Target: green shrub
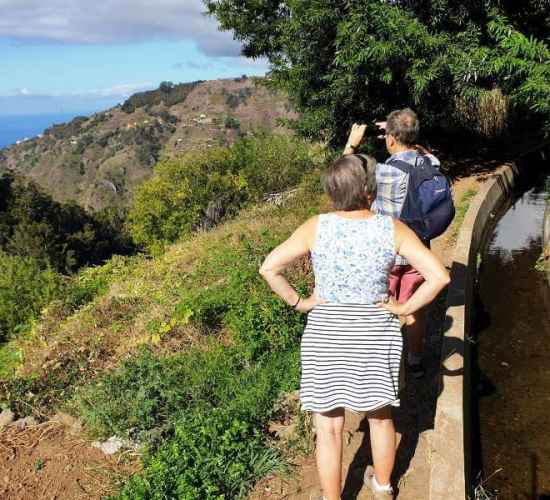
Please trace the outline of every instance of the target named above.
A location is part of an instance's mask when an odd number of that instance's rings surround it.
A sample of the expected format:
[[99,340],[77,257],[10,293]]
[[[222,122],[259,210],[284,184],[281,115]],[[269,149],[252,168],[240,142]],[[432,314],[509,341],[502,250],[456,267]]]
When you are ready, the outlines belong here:
[[137,358],[126,361],[120,368],[104,377],[95,384],[81,390],[77,396],[79,411],[91,430],[100,435],[120,434],[125,435],[134,434],[143,439],[150,430],[164,427],[175,419],[180,412],[190,407],[201,405],[216,406],[229,388],[227,382],[243,367],[231,350],[226,350],[214,345],[209,353],[196,351],[164,358],[160,358],[146,347]]
[[[183,292],[181,300],[174,308],[174,318],[189,320],[211,337],[205,346],[162,358],[151,348],[144,349],[138,357],[128,360],[119,368],[79,391],[73,402],[88,428],[104,436],[115,434],[137,438],[149,445],[144,471],[129,482],[121,493],[120,499],[184,498],[189,499],[243,498],[254,481],[282,466],[281,458],[268,446],[265,429],[280,394],[296,389],[299,375],[298,345],[305,319],[277,300],[258,274],[258,264],[279,239],[279,235],[265,231],[254,240],[243,235],[233,235],[239,240],[237,245],[222,245],[206,253],[196,264],[188,279],[194,285]],[[219,342],[214,335],[222,330],[231,332],[231,344]],[[300,287],[305,287],[304,278],[297,278]]]
[[240,129],[240,121],[236,118],[232,116],[228,115],[224,120],[224,124],[225,128],[230,129],[236,129],[236,130]]
[[297,185],[301,179],[321,158],[311,145],[297,138],[259,134],[252,137],[243,138],[228,148],[213,148],[206,151],[188,153],[179,158],[167,160],[155,166],[155,175],[137,189],[129,216],[129,228],[135,242],[151,249],[161,244],[173,242],[209,221],[215,223],[222,217],[232,215],[246,204],[261,200],[266,193],[284,190]]
[[[303,329],[303,317],[288,310],[287,306],[274,295],[259,274],[258,269],[263,258],[278,242],[277,235],[265,230],[259,239],[253,240],[243,234],[239,238],[239,244],[230,250],[224,247],[212,250],[209,256],[197,265],[189,278],[197,284],[206,279],[208,284],[197,286],[183,294],[180,307],[190,312],[193,323],[208,333],[224,327],[232,333],[233,339],[240,347],[244,356],[250,360],[256,360],[263,354],[269,355],[273,352],[287,349],[294,346]],[[302,277],[294,283],[305,294],[307,287],[306,283]]]
[[282,191],[298,185],[303,177],[315,167],[324,161],[324,153],[320,148],[300,139],[283,135],[273,135],[261,134],[253,137],[246,137],[236,142],[231,149],[235,163],[241,174],[246,180],[248,191],[253,202],[260,201],[265,194]]
[[149,91],[139,92],[132,95],[122,104],[121,109],[127,113],[133,113],[137,108],[144,107],[149,107],[157,105],[163,102],[169,107],[184,101],[191,92],[201,81],[196,82],[176,84],[169,82],[162,82],[158,89]]
[[[274,451],[267,446],[263,429],[279,393],[295,386],[298,374],[296,351],[289,351],[264,363],[259,363],[251,367],[245,367],[238,361],[238,351],[229,350],[223,353],[218,350],[213,356],[226,358],[224,364],[227,368],[224,376],[208,380],[212,373],[208,371],[197,376],[202,380],[203,399],[200,404],[188,404],[184,411],[175,414],[174,430],[169,439],[157,450],[151,449],[145,458],[145,467],[143,473],[133,478],[126,486],[119,498],[125,499],[180,498],[190,499],[244,498],[249,487],[256,481],[267,474],[283,468],[283,462]],[[182,392],[187,392],[187,385],[184,379]],[[209,401],[204,401],[205,394]]]
[[9,256],[0,250],[0,302],[0,342],[6,341],[18,331],[28,327],[30,321],[36,318],[42,308],[53,299],[59,297],[64,287],[64,281],[62,277],[49,267],[43,268],[38,260],[30,257]]
[[453,0],[416,1],[404,0],[382,1],[378,0],[307,2],[258,2],[238,0],[204,0],[211,14],[215,15],[222,29],[229,30],[242,42],[244,54],[250,57],[267,57],[271,62],[270,86],[286,91],[299,113],[298,129],[307,136],[327,139],[342,146],[352,124],[357,121],[368,123],[381,118],[393,109],[411,106],[420,112],[424,124],[444,129],[446,134],[456,132],[456,126],[468,126],[485,136],[498,137],[509,124],[519,131],[526,127],[529,135],[540,132],[534,117],[544,120],[547,134],[550,130],[550,19],[547,1],[542,0],[506,1],[495,0],[458,2]]
[[130,231],[136,243],[150,247],[159,242],[173,242],[183,235],[190,233],[203,215],[209,201],[218,200],[229,207],[242,205],[246,195],[244,179],[226,167],[231,161],[229,151],[219,148],[204,152],[187,154],[183,157],[162,162],[155,167],[155,175],[139,187],[135,193],[134,202],[129,214],[129,223]]
[[260,359],[265,356],[270,356],[275,352],[283,351],[296,345],[303,331],[303,317],[294,313],[289,314],[288,307],[276,297],[251,291],[251,295],[232,308],[227,318],[226,323],[236,339],[242,347],[242,355],[248,360]]
[[115,279],[119,279],[123,273],[128,272],[130,259],[126,257],[115,255],[103,265],[85,268],[69,280],[63,298],[64,304],[73,310],[89,302],[98,296],[106,292],[109,286]]
[[249,487],[259,478],[284,468],[283,462],[274,450],[265,447],[263,443],[264,439],[260,430],[252,424],[227,411],[216,409],[206,415],[199,412],[193,412],[183,417],[176,427],[175,436],[156,453],[146,458],[144,473],[132,479],[119,497],[122,500],[177,498],[188,500],[219,500],[231,498],[245,498]]

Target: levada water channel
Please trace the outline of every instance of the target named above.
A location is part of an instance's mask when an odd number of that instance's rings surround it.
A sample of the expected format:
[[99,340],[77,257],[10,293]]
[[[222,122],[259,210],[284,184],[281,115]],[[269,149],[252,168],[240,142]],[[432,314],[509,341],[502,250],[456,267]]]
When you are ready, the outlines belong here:
[[527,186],[521,186],[495,215],[492,226],[487,231],[485,243],[478,258],[478,297],[476,301],[473,355],[473,436],[472,479],[476,485],[483,478],[482,486],[491,496],[483,496],[479,487],[474,499],[497,498],[501,500],[530,499],[550,499],[550,286],[544,273],[535,269],[543,247],[543,222],[545,209],[550,193],[550,171],[541,172],[544,161],[537,155],[537,164],[526,166],[526,171],[538,170]]

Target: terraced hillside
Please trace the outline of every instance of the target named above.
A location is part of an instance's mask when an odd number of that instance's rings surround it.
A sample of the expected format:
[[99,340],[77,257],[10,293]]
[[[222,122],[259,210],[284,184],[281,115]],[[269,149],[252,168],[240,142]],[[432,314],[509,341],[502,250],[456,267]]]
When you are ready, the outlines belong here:
[[39,136],[0,151],[0,171],[10,169],[26,175],[59,201],[74,201],[86,209],[99,209],[111,206],[125,206],[131,198],[134,188],[152,174],[153,167],[159,158],[173,156],[188,150],[232,143],[239,136],[252,129],[261,128],[277,132],[285,131],[279,124],[279,119],[295,117],[285,96],[271,91],[261,84],[260,80],[243,77],[237,79],[208,81],[174,85],[165,81],[157,90],[135,94],[120,106],[86,117],[78,117],[69,123],[52,126]]

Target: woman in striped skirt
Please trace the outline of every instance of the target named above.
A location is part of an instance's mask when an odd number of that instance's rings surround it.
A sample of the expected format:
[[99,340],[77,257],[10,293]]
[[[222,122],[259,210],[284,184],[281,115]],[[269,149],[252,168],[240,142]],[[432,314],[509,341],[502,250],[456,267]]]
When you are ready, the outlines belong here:
[[[328,170],[324,179],[325,190],[332,200],[335,211],[313,217],[296,230],[290,238],[272,251],[259,270],[276,294],[291,306],[309,315],[301,346],[302,369],[300,398],[303,409],[314,412],[317,441],[316,457],[321,484],[326,500],[339,500],[341,487],[342,437],[345,409],[367,413],[370,428],[374,472],[365,478],[377,498],[392,498],[390,478],[395,458],[396,438],[390,408],[399,405],[399,379],[402,345],[399,317],[413,313],[432,301],[449,280],[448,272],[408,227],[387,216],[377,215],[368,210],[376,194],[375,161],[355,155],[339,158]],[[425,281],[405,304],[398,304],[388,298],[389,273],[397,254],[404,256],[424,277]],[[315,278],[315,292],[308,298],[301,298],[284,277],[283,272],[291,263],[306,255],[311,256]]]

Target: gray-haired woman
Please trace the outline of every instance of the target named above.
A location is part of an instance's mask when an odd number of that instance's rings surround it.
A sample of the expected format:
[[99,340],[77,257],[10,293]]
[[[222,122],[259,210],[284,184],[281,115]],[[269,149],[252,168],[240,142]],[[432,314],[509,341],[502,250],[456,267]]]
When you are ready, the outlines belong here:
[[[313,217],[297,229],[291,237],[272,251],[261,266],[260,272],[277,295],[300,312],[309,314],[301,346],[301,360],[302,368],[300,397],[303,410],[314,412],[317,441],[316,458],[321,485],[326,500],[338,500],[341,494],[342,436],[345,409],[367,413],[370,429],[374,468],[364,477],[377,498],[393,498],[390,480],[395,458],[396,438],[390,408],[399,405],[399,381],[402,341],[398,316],[411,314],[431,302],[449,281],[449,274],[437,259],[404,224],[387,216],[374,214],[369,209],[376,193],[375,160],[357,155],[349,155],[339,159],[329,168],[324,178],[325,189],[332,200],[335,211]],[[425,281],[405,304],[398,304],[388,299],[388,279],[396,254],[404,256],[424,277]],[[311,256],[315,278],[315,291],[309,298],[302,298],[286,280],[282,271],[305,254]]]

